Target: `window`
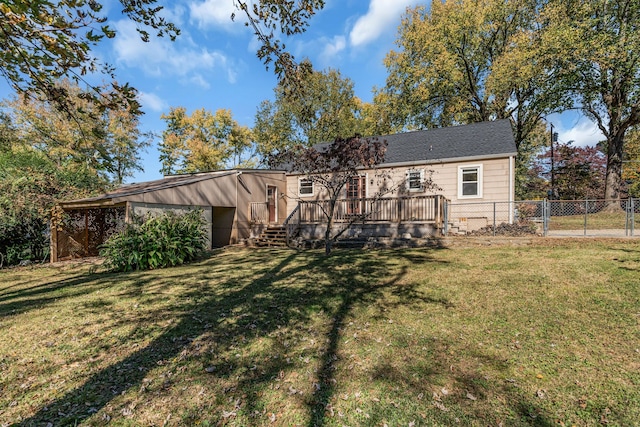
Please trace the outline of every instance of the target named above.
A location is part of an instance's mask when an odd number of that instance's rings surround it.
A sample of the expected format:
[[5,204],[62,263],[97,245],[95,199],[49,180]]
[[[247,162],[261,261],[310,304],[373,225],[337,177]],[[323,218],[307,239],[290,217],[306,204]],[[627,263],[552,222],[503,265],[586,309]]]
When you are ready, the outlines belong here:
[[482,197],[482,166],[467,166],[459,168],[458,193],[458,198],[477,198]]
[[314,192],[313,180],[308,178],[300,178],[299,181],[299,188],[298,193],[300,197],[304,197],[313,196]]
[[409,170],[406,174],[406,187],[409,192],[417,192],[424,191],[423,181],[424,181],[424,170]]

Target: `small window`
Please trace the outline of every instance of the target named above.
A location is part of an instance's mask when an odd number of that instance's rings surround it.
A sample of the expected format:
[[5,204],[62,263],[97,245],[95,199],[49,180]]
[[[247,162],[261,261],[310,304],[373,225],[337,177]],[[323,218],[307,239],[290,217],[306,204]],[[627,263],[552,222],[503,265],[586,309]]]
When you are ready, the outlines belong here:
[[424,180],[424,170],[409,170],[406,175],[406,186],[409,192],[419,192],[424,190],[423,182]]
[[459,167],[459,198],[465,198],[482,197],[482,170],[481,166],[474,166],[470,167]]
[[300,197],[311,196],[313,196],[314,192],[313,180],[308,178],[303,178],[299,179],[299,189],[298,193]]

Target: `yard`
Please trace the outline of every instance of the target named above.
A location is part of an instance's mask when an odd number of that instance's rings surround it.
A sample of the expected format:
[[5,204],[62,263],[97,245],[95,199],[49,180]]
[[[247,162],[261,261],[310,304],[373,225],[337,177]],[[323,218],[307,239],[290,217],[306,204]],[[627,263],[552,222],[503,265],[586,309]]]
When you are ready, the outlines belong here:
[[467,243],[435,248],[372,251],[338,250],[328,259],[316,251],[225,249],[194,265],[158,271],[111,275],[88,263],[0,270],[0,426],[94,425],[143,426],[216,425],[241,426],[314,426],[524,425],[551,426],[640,425],[640,244],[635,240],[533,240],[524,245]]

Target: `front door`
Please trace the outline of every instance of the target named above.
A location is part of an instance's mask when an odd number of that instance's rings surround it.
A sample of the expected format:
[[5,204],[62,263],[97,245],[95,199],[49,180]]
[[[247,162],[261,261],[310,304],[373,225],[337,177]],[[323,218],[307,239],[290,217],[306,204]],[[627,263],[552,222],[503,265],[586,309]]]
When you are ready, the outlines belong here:
[[347,213],[353,215],[361,214],[364,213],[364,206],[366,195],[366,177],[362,176],[354,177],[348,182],[346,187],[347,193]]
[[268,211],[269,223],[275,223],[277,220],[277,212],[276,208],[277,192],[277,187],[273,186],[267,186],[267,207]]

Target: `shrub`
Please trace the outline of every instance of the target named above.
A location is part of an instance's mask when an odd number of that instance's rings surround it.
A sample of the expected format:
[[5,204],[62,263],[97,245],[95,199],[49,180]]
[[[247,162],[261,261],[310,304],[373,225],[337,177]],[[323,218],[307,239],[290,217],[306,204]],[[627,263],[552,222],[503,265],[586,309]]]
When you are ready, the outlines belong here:
[[20,217],[4,215],[0,215],[0,268],[9,265],[15,265],[23,261],[43,262],[49,256],[49,240],[47,234],[47,226],[43,219],[37,216],[24,214]]
[[155,217],[149,216],[143,219],[135,217],[133,222],[126,225],[122,231],[111,236],[101,248],[100,255],[106,258],[105,265],[108,269],[118,271],[146,270],[176,266],[192,261],[202,254],[206,247],[205,223],[201,210],[193,210],[183,214],[168,212]]

